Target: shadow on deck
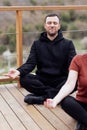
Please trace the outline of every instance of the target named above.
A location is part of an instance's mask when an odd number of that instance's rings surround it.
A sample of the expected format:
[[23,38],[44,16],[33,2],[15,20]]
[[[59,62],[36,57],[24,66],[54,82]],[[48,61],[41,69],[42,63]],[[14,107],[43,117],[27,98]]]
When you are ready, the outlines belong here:
[[54,109],[48,109],[46,108],[42,105],[28,105],[22,100],[24,100],[24,96],[29,93],[24,89],[18,87],[16,83],[13,84],[8,84],[0,85],[0,130],[74,130],[74,129],[76,122],[76,121],[66,114],[59,106]]

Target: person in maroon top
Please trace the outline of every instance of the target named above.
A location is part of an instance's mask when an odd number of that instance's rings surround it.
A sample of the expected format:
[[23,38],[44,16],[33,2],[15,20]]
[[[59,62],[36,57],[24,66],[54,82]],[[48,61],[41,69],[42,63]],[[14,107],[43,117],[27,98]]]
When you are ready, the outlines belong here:
[[[73,59],[70,65],[69,69],[69,73],[68,78],[66,82],[62,87],[57,95],[52,99],[46,99],[45,103],[44,101],[44,106],[48,108],[55,108],[61,101],[61,105],[64,110],[71,116],[79,122],[77,124],[75,130],[87,130],[87,54],[82,54],[84,55],[76,55]],[[78,84],[77,87],[76,97],[72,97],[70,94],[73,90],[77,81]]]

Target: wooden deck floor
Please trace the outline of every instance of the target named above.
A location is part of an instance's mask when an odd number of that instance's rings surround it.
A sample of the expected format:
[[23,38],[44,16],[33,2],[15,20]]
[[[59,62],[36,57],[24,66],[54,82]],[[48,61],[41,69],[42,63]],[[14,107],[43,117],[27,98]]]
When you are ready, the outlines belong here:
[[74,119],[73,119],[64,112],[59,106],[54,109],[49,110],[42,105],[28,105],[22,100],[24,100],[24,96],[29,93],[24,89],[22,88],[18,88],[17,84],[7,84],[3,85],[0,85],[0,130],[74,130],[75,125],[76,123]]

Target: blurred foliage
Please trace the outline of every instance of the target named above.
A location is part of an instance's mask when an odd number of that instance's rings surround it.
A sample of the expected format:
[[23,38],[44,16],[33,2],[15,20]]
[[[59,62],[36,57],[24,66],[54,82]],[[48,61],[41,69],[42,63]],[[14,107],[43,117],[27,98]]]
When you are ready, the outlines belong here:
[[3,5],[6,6],[11,6],[11,2],[8,0],[4,1],[3,0]]
[[87,13],[83,14],[79,16],[78,17],[79,20],[83,22],[83,21],[87,22],[87,14],[85,14]]
[[[80,33],[74,32],[72,33],[71,31],[70,36],[73,40],[74,39],[79,38]],[[72,22],[72,24],[69,29],[72,31],[78,30],[78,27],[74,24]]]
[[15,52],[16,48],[16,40],[15,27],[14,26],[10,26],[7,31],[8,31],[8,35],[7,36],[9,40],[8,42],[9,48],[11,52]]
[[37,6],[37,4],[36,0],[29,0],[30,3],[35,6],[36,4]]
[[63,22],[61,25],[62,30],[65,31],[67,30],[68,26],[66,22]]
[[0,55],[7,49],[6,46],[0,45]]
[[35,26],[35,29],[39,31],[40,32],[42,32],[44,29],[43,25],[41,23],[37,23]]

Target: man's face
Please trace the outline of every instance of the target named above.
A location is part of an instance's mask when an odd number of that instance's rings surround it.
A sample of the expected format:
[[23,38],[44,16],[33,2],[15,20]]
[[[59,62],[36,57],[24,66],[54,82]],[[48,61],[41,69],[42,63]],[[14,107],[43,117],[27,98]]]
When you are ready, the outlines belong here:
[[54,35],[58,34],[58,30],[60,29],[60,25],[59,20],[57,16],[53,16],[51,17],[47,17],[46,20],[44,27],[47,32],[48,35],[51,36],[56,36]]

